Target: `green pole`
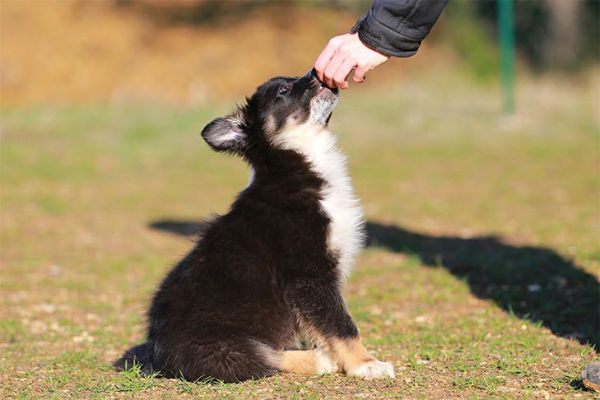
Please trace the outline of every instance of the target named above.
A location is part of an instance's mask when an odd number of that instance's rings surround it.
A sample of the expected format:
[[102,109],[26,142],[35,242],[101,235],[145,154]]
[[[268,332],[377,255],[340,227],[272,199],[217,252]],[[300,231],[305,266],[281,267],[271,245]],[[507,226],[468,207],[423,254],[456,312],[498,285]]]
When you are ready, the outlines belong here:
[[504,114],[512,114],[514,111],[514,89],[515,77],[514,24],[513,19],[514,11],[513,0],[497,0],[500,50],[501,74],[503,93],[503,110]]

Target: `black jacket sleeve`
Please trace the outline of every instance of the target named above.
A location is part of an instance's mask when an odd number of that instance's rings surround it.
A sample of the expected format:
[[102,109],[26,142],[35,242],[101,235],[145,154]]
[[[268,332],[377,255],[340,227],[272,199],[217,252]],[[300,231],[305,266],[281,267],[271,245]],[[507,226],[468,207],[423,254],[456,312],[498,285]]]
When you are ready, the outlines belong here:
[[407,57],[414,55],[417,51],[422,41],[428,34],[441,13],[448,0],[375,0],[373,5],[369,12],[361,17],[351,30],[352,34],[357,32],[361,41],[369,47],[388,56]]

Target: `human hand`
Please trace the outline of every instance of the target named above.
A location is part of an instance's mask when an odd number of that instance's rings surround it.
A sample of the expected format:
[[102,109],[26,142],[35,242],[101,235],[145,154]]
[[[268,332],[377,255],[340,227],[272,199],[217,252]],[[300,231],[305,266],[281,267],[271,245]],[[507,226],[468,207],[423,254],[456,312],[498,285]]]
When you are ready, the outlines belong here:
[[331,39],[316,60],[314,65],[318,78],[330,87],[335,88],[346,89],[350,85],[345,81],[354,68],[353,80],[360,83],[364,81],[366,73],[389,59],[389,57],[370,48],[363,44],[356,33],[351,33],[343,35],[337,36]]

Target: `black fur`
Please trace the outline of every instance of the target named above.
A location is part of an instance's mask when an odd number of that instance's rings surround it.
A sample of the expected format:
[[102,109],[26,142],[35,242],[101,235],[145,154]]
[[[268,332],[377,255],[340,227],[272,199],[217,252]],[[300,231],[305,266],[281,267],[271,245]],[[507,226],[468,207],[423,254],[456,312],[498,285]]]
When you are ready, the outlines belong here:
[[236,154],[246,159],[256,171],[253,183],[241,192],[228,213],[206,224],[194,249],[170,271],[155,294],[149,313],[149,324],[146,343],[125,354],[121,361],[135,359],[144,365],[145,371],[158,371],[165,376],[182,376],[190,380],[213,378],[233,382],[272,375],[278,371],[277,366],[265,356],[264,348],[278,350],[297,346],[300,320],[326,336],[354,337],[359,334],[340,294],[340,278],[336,255],[329,251],[326,244],[329,219],[320,206],[323,179],[311,169],[304,156],[293,151],[276,148],[272,140],[291,119],[302,123],[309,119],[311,100],[324,90],[315,78],[308,74],[300,78],[277,77],[260,86],[252,97],[234,114],[211,122],[201,134],[215,150]]

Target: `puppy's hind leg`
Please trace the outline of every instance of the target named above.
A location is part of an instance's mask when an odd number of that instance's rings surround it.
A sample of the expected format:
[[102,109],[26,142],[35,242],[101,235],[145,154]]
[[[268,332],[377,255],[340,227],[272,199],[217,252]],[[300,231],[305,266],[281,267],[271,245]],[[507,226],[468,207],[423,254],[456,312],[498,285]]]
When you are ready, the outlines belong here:
[[303,374],[313,375],[316,374],[324,374],[336,372],[338,368],[336,362],[325,352],[317,348],[318,349],[306,350],[283,351],[282,370]]
[[317,348],[309,350],[295,350],[275,351],[271,350],[266,357],[271,364],[281,371],[292,372],[305,375],[318,375],[335,372],[338,368],[336,362],[325,352]]

